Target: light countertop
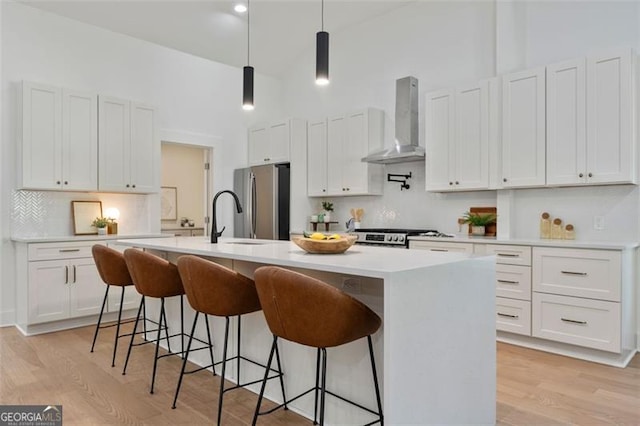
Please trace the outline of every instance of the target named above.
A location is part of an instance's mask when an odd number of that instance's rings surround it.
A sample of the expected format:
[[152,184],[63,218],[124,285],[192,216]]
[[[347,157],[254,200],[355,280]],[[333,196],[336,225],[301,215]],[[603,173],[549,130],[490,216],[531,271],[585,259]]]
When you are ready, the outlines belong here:
[[449,253],[441,254],[431,253],[426,257],[423,251],[355,245],[342,254],[308,254],[291,241],[283,241],[231,238],[221,238],[217,244],[211,244],[207,237],[197,237],[172,237],[161,239],[130,239],[119,241],[120,244],[156,250],[210,257],[224,258],[291,267],[295,267],[373,277],[384,278],[391,274],[442,265],[468,259],[472,255],[460,254],[453,255]]
[[407,237],[411,241],[426,241],[442,243],[444,242],[459,243],[490,244],[517,245],[540,246],[551,247],[574,248],[601,249],[608,250],[621,250],[632,249],[640,247],[640,242],[612,242],[573,240],[534,239],[498,239],[495,237],[476,237],[465,234],[457,234],[453,237],[436,237],[414,236]]
[[96,234],[88,235],[62,236],[27,237],[12,237],[11,240],[15,242],[26,243],[62,242],[87,241],[95,241],[112,240],[136,238],[166,238],[168,235],[156,234],[153,233],[149,234],[134,234],[130,235],[126,234],[118,234],[100,235]]

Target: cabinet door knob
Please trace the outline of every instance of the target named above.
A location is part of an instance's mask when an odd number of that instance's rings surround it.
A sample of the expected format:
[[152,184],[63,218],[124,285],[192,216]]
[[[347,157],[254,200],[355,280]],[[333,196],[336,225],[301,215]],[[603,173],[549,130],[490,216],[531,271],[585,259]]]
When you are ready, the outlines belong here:
[[59,185],[61,184],[61,181],[56,181],[56,184]]
[[593,177],[593,174],[592,173],[588,173],[588,177]]
[[322,192],[326,192],[326,189],[323,189]]
[[131,186],[128,184],[126,184],[126,188],[129,188]]
[[458,185],[459,185],[459,181],[456,181],[455,184]]
[[137,186],[134,184],[131,186],[134,188]]
[[68,185],[68,181],[64,181],[64,184],[67,185]]
[[449,182],[449,185],[453,185],[453,182]]
[[503,182],[507,182],[507,178],[503,178]]
[[579,173],[579,177],[581,178],[585,175],[583,173]]

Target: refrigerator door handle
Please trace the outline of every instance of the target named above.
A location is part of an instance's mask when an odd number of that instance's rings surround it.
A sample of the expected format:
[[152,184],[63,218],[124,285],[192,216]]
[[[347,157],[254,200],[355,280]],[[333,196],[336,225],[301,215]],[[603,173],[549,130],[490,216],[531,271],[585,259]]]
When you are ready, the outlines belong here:
[[256,185],[255,174],[251,172],[250,175],[249,201],[248,212],[250,228],[250,233],[249,237],[255,239],[256,237],[256,200],[257,196],[256,191]]

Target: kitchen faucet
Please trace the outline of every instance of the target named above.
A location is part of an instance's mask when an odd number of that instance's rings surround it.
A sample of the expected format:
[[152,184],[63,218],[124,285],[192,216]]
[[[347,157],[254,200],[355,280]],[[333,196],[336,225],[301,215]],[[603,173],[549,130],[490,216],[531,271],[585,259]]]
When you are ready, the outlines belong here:
[[229,190],[222,190],[217,193],[214,197],[213,201],[212,212],[213,219],[211,235],[211,243],[218,243],[218,237],[220,237],[224,231],[226,227],[224,225],[220,232],[217,231],[216,208],[217,199],[220,195],[224,193],[228,193],[232,195],[235,201],[237,213],[242,213],[242,209],[239,198],[233,191]]

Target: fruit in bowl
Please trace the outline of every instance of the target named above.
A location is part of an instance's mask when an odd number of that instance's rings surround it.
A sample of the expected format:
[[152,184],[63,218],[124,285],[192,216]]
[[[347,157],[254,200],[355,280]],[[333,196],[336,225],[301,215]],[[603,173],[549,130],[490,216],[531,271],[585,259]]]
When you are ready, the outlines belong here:
[[310,233],[305,232],[303,237],[295,237],[291,240],[301,248],[309,253],[320,254],[332,254],[343,253],[355,243],[357,236],[335,234],[327,235],[318,232]]

